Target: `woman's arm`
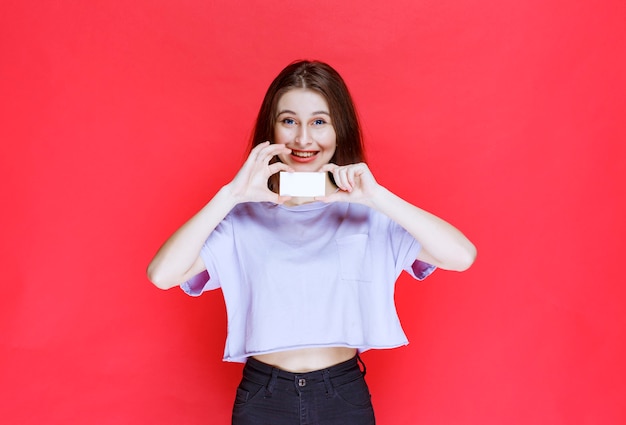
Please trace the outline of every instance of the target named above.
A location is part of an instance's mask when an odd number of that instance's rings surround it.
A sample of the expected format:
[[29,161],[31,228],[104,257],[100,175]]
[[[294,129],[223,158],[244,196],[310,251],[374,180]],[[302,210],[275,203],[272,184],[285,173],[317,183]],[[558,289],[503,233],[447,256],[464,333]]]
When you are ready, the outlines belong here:
[[148,266],[147,273],[148,278],[153,284],[162,289],[167,289],[179,285],[205,269],[204,264],[199,255],[204,242],[221,221],[236,204],[226,185],[201,210],[185,223],[173,234],[167,240],[158,251]]
[[438,217],[409,203],[377,183],[366,164],[361,163],[341,167],[333,164],[327,165],[320,170],[331,172],[340,191],[327,197],[318,199],[326,202],[341,201],[360,203],[382,212],[403,227],[421,243],[422,249],[418,255],[417,259],[447,270],[464,271],[472,265],[476,256],[476,248],[458,229]]
[[434,215],[407,202],[381,185],[375,196],[371,198],[371,204],[373,208],[385,214],[403,227],[421,243],[422,249],[418,254],[417,259],[446,270],[463,271],[469,268],[474,262],[476,255],[476,248],[460,231],[450,224]]
[[289,198],[279,196],[267,189],[267,182],[269,177],[279,171],[292,171],[289,167],[279,162],[269,166],[269,161],[274,155],[291,152],[283,144],[270,145],[266,142],[256,146],[251,152],[245,163],[232,181],[220,189],[214,197],[202,209],[183,225],[164,243],[150,263],[147,270],[148,279],[158,287],[162,289],[167,289],[179,285],[205,269],[204,264],[199,255],[204,243],[211,233],[236,204],[244,202],[260,202],[265,201],[282,203]]

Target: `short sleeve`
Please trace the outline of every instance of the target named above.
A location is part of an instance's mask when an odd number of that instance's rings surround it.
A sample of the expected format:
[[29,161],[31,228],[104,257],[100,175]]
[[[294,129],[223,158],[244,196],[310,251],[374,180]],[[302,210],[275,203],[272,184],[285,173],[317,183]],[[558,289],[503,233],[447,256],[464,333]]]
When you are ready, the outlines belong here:
[[414,278],[421,281],[433,273],[437,266],[416,259],[418,254],[422,248],[421,244],[411,234],[398,224],[390,220],[390,232],[395,248],[396,255],[403,270],[410,274]]
[[217,266],[220,262],[224,263],[227,259],[235,257],[234,252],[234,247],[233,226],[231,214],[227,215],[211,233],[205,242],[201,250],[200,255],[205,265],[206,270],[196,275],[179,286],[187,294],[191,296],[199,296],[204,292],[219,288],[221,287],[219,269]]
[[205,289],[210,280],[210,276],[206,270],[196,275],[187,281],[180,285],[181,289],[187,294],[191,296],[197,296],[201,295],[204,291],[209,289]]
[[408,273],[416,279],[421,281],[426,278],[436,270],[436,266],[416,259],[409,268],[405,269]]

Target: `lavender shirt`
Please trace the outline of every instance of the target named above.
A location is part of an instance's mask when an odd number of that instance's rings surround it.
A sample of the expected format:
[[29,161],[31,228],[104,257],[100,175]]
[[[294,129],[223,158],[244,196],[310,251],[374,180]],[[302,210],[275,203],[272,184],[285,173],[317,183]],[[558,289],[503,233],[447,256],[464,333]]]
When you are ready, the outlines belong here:
[[209,236],[200,253],[208,271],[180,285],[187,294],[196,296],[205,291],[221,288],[225,299],[228,318],[228,332],[224,355],[225,361],[244,362],[248,356],[307,347],[341,346],[357,348],[360,352],[373,348],[392,348],[408,343],[399,321],[394,302],[395,281],[403,269],[420,281],[433,272],[434,266],[415,260],[421,246],[407,231],[384,215],[360,204],[315,202],[294,207],[287,207],[269,203],[247,203],[236,206]]

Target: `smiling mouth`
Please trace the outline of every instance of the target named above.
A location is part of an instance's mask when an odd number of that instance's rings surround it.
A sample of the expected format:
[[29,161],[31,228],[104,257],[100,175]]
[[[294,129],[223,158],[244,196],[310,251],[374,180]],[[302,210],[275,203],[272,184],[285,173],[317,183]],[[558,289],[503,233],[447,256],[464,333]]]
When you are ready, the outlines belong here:
[[300,158],[309,158],[317,154],[317,152],[305,151],[300,151],[292,150],[292,155],[293,155]]

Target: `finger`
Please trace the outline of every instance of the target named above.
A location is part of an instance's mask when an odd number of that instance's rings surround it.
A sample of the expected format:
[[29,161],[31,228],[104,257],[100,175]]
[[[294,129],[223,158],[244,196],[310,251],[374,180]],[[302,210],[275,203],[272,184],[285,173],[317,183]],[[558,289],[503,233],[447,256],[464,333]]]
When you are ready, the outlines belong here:
[[338,181],[339,181],[337,185],[342,190],[350,192],[352,189],[352,185],[350,184],[350,180],[348,174],[348,168],[346,167],[341,167],[335,171],[334,175],[336,175],[336,184],[338,179]]
[[287,148],[284,144],[273,144],[264,148],[259,154],[259,159],[263,162],[268,163],[275,156],[281,154],[287,154],[291,152],[291,149]]
[[332,172],[338,168],[339,168],[339,166],[335,164],[331,163],[327,163],[329,164],[326,164],[319,169],[320,172]]
[[255,162],[268,163],[271,158],[275,155],[279,153],[284,149],[284,145],[280,144],[272,144],[268,141],[267,141],[257,145],[252,149],[248,158],[250,161]]
[[257,151],[257,152],[261,150],[265,147],[270,145],[270,143],[269,141],[265,141],[260,143],[259,143],[250,151],[254,152]]
[[270,141],[266,141],[256,145],[250,152],[249,158],[250,157],[258,158],[259,157],[259,153],[265,148],[270,145]]
[[355,174],[354,169],[353,167],[346,169],[346,179],[348,183],[351,187],[354,187],[355,186],[355,182],[354,175]]
[[287,148],[285,144],[279,143],[274,143],[264,147],[264,152],[274,152],[287,151],[291,151],[291,149]]
[[351,167],[348,173],[348,178],[350,183],[352,187],[356,187],[357,186],[357,182],[365,171],[360,167],[358,166],[354,166],[356,167]]
[[258,144],[251,149],[245,162],[249,162],[256,161],[258,157],[259,153],[267,142],[263,142]]
[[280,171],[290,172],[294,172],[294,169],[285,164],[281,162],[277,162],[273,164],[272,164],[268,167],[269,169],[270,175],[272,175]]

